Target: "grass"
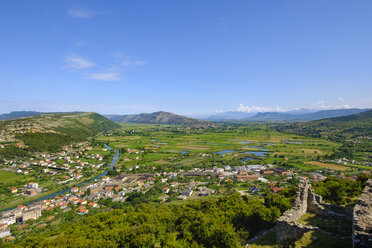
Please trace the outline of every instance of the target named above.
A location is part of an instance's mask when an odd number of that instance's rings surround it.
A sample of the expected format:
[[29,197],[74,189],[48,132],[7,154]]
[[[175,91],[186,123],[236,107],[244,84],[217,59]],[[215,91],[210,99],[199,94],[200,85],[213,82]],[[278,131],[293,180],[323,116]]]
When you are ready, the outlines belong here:
[[[321,167],[304,163],[304,162],[313,160],[315,156],[329,154],[338,144],[327,140],[315,138],[302,137],[294,134],[287,134],[274,131],[270,131],[270,136],[266,136],[265,126],[261,125],[252,125],[239,127],[236,129],[227,131],[213,130],[188,132],[174,132],[170,127],[153,125],[141,125],[131,124],[122,126],[128,131],[135,130],[135,132],[128,132],[128,135],[116,136],[99,136],[98,140],[110,143],[113,148],[128,148],[140,150],[145,147],[149,152],[145,154],[120,154],[126,158],[120,160],[123,167],[131,166],[136,164],[149,163],[153,165],[167,165],[171,166],[180,165],[196,166],[208,159],[200,159],[199,153],[203,153],[212,154],[224,150],[234,150],[234,154],[225,154],[225,156],[214,156],[218,161],[222,161],[228,163],[236,155],[242,158],[250,156],[243,152],[249,150],[261,150],[258,148],[252,148],[252,146],[260,146],[263,148],[269,149],[272,153],[265,158],[258,158],[254,162],[270,163],[284,161],[284,158],[274,158],[275,153],[287,157],[295,168],[310,170],[320,169]],[[283,140],[294,140],[304,142],[300,145],[296,144],[284,144]],[[181,151],[189,151],[188,156],[182,156]],[[239,143],[242,141],[253,141],[249,144]],[[271,143],[275,145],[264,146],[264,143]],[[161,145],[155,149],[156,145]]]
[[12,172],[0,170],[0,183],[4,183],[5,184],[9,183],[13,183],[17,181],[26,182],[30,181],[34,178],[31,176],[22,175]]
[[319,161],[309,161],[304,163],[307,164],[318,166],[324,168],[335,170],[343,171],[348,170],[350,170],[350,168],[348,167],[334,164],[318,162]]
[[323,247],[332,248],[345,248],[352,247],[352,243],[351,239],[343,239],[326,233],[321,231],[311,231],[307,232],[299,239],[295,241],[286,244],[280,245],[276,243],[276,231],[272,231],[259,238],[249,245],[250,248],[272,248],[289,247],[300,248],[304,247],[311,248],[319,248]]
[[351,236],[352,232],[351,227],[352,227],[352,223],[344,218],[340,217],[319,216],[315,214],[309,213],[305,213],[298,221],[298,223],[306,225],[310,225],[319,227],[322,231],[323,230],[327,232],[330,232],[337,236]]

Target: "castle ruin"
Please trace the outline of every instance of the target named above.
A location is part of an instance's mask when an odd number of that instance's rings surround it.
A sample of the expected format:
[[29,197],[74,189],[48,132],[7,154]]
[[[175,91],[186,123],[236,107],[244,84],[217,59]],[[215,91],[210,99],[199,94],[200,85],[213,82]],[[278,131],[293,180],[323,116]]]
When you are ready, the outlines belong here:
[[277,224],[277,242],[282,243],[289,240],[294,240],[301,237],[306,232],[312,230],[316,230],[319,228],[313,226],[307,225],[303,225],[297,222],[306,212],[322,215],[333,216],[343,216],[342,214],[338,214],[326,209],[327,204],[323,203],[322,197],[314,193],[310,182],[306,179],[302,179],[299,184],[297,193],[296,194],[296,198],[292,209],[288,210],[278,219]]
[[353,242],[353,248],[363,248],[372,247],[372,179],[367,181],[366,186],[359,199],[353,211],[353,232],[352,236]]

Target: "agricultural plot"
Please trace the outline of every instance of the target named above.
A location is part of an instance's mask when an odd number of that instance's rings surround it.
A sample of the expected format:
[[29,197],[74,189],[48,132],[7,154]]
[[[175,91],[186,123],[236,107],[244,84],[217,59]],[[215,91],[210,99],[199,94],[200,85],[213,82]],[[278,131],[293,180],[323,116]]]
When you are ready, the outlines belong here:
[[[335,169],[330,167],[326,167],[319,163],[313,163],[322,156],[329,155],[339,144],[325,139],[313,138],[279,132],[269,129],[264,125],[255,124],[229,129],[192,130],[169,126],[145,125],[130,124],[125,126],[120,130],[109,136],[102,135],[97,137],[97,141],[108,143],[112,148],[122,150],[117,168],[123,171],[135,166],[141,167],[140,172],[160,172],[166,170],[174,171],[180,169],[202,168],[225,165],[262,164],[271,164],[284,165],[291,168],[296,168],[306,171],[321,169]],[[339,166],[340,170],[345,168]]]

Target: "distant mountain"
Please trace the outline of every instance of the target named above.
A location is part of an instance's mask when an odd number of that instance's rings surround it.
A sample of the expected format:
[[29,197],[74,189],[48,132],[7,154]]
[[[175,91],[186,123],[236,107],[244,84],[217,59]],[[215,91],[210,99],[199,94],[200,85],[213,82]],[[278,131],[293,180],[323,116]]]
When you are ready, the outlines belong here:
[[251,113],[241,112],[235,111],[237,112],[231,111],[227,112],[219,113],[218,114],[212,115],[207,118],[205,118],[205,120],[214,121],[218,121],[235,120],[240,120],[248,118],[253,116],[257,114],[255,113]]
[[73,112],[75,113],[53,113],[30,117],[8,120],[4,120],[0,121],[0,130],[3,131],[1,138],[7,142],[4,143],[20,143],[22,147],[28,151],[56,151],[62,147],[62,146],[82,141],[99,133],[109,131],[120,127],[120,125],[115,122],[110,120],[99,114],[95,113]]
[[329,110],[325,110],[314,112],[301,114],[285,112],[273,112],[259,113],[252,117],[245,119],[247,121],[281,121],[285,122],[290,121],[288,122],[299,121],[309,121],[322,119],[327,118],[337,117],[360,113],[369,110],[367,109],[359,109],[353,108],[355,109],[341,109]]
[[108,119],[121,123],[126,123],[149,124],[157,124],[178,125],[186,125],[196,127],[211,127],[215,126],[213,123],[206,121],[196,119],[170,113],[169,112],[159,111],[160,112],[148,113],[144,113],[132,115],[106,115]]
[[16,119],[26,117],[38,116],[44,113],[40,112],[32,111],[13,111],[13,112],[2,114],[0,116],[0,120],[5,120]]

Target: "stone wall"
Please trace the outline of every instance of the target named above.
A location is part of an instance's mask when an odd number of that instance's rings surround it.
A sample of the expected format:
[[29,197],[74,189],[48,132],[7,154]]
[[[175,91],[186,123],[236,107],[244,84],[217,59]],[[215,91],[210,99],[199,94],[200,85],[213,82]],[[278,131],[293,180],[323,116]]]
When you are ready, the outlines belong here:
[[296,222],[307,212],[323,215],[339,215],[327,210],[322,200],[322,197],[314,193],[310,182],[306,179],[302,179],[299,184],[297,193],[296,194],[296,198],[292,209],[288,210],[278,219],[277,224],[277,242],[282,243],[288,240],[294,240],[301,237],[305,232],[318,229],[317,227],[302,225]]
[[352,234],[353,242],[353,248],[363,248],[372,247],[372,178],[367,183],[367,184],[356,205],[353,211],[353,236]]

